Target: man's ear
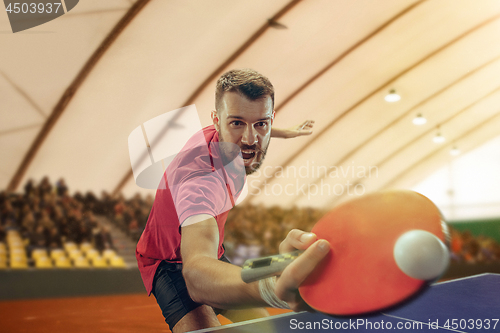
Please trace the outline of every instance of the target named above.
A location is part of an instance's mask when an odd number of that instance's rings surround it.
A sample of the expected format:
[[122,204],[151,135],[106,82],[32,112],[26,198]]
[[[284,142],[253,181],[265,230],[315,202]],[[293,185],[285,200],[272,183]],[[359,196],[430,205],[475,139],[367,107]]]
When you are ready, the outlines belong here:
[[271,119],[271,126],[272,126],[274,121],[275,115],[275,111],[273,108],[273,111]]
[[213,123],[214,126],[217,132],[221,131],[220,130],[220,123],[219,125],[220,120],[219,118],[216,110],[212,110],[211,112],[211,116]]

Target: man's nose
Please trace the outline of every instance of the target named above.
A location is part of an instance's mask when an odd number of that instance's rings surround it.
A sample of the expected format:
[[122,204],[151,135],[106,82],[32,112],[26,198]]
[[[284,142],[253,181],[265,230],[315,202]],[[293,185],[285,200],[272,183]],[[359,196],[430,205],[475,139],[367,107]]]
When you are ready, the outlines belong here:
[[257,135],[257,131],[253,128],[254,127],[250,124],[246,126],[246,127],[242,137],[242,143],[248,145],[254,145],[256,144],[258,140]]

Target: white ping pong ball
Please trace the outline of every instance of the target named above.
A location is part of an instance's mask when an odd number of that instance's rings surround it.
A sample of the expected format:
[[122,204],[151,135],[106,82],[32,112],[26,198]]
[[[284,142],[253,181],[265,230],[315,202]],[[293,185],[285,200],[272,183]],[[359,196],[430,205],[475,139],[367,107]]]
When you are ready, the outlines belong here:
[[449,253],[448,249],[445,245],[438,237],[431,233],[423,230],[411,230],[399,237],[394,246],[394,258],[398,267],[408,276],[420,280],[432,280],[442,275],[448,266],[449,260]]

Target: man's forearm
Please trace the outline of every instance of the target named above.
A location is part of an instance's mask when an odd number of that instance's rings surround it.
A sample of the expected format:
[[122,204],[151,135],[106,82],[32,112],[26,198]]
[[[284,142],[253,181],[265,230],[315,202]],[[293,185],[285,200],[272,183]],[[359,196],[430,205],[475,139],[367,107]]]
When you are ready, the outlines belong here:
[[307,120],[302,123],[298,125],[288,128],[284,129],[272,127],[271,132],[271,137],[278,138],[292,138],[300,136],[312,134],[312,129],[314,124],[314,120]]
[[247,284],[241,280],[241,268],[206,256],[199,256],[184,264],[183,273],[191,298],[196,302],[209,305],[217,308],[230,309],[267,306],[261,298],[257,282]]
[[294,136],[292,132],[290,129],[286,129],[276,128],[273,127],[271,131],[271,137],[278,138],[289,138]]
[[241,278],[241,268],[219,260],[217,258],[219,243],[219,229],[216,221],[211,215],[201,214],[187,218],[182,229],[181,252],[183,263],[183,275],[191,298],[196,302],[213,306],[218,308],[227,309],[262,306],[266,305],[261,298],[257,283],[246,284]]

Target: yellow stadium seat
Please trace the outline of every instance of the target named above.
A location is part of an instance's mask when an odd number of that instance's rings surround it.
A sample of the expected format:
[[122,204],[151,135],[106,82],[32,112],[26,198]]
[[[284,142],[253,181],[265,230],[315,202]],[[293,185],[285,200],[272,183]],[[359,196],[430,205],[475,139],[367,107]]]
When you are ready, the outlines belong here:
[[103,257],[106,259],[110,260],[114,257],[116,256],[116,252],[114,250],[110,249],[107,249],[103,251]]
[[14,257],[24,257],[26,260],[27,255],[25,249],[23,248],[17,248],[13,249],[10,249],[10,254],[11,258]]
[[4,242],[0,242],[0,250],[6,250],[6,244]]
[[81,257],[82,255],[81,251],[75,248],[75,249],[72,250],[68,252],[69,258],[75,260],[77,258]]
[[20,236],[16,235],[17,236],[9,236],[6,238],[7,242],[9,245],[14,242],[22,242],[22,238]]
[[87,259],[82,256],[79,257],[75,259],[74,260],[74,266],[77,268],[90,268],[90,265]]
[[14,230],[8,230],[7,233],[6,238],[8,241],[11,240],[16,239],[20,239],[21,237],[18,231]]
[[98,256],[99,256],[99,252],[98,251],[94,249],[91,249],[87,251],[86,254],[87,259],[92,259]]
[[0,257],[2,256],[6,256],[7,254],[7,253],[6,249],[2,248],[0,248]]
[[25,246],[24,245],[22,241],[11,241],[13,242],[9,242],[9,248],[10,250],[15,249],[24,249]]
[[6,269],[7,267],[7,262],[6,257],[0,257],[0,269]]
[[60,256],[55,259],[55,267],[60,268],[71,268],[72,266],[70,259],[64,256]]
[[44,249],[34,249],[32,252],[32,257],[35,261],[36,260],[42,257],[47,257],[47,251]]
[[35,267],[40,269],[51,268],[53,267],[51,259],[50,260],[47,256],[43,257],[44,256],[37,258],[35,262]]
[[65,253],[64,250],[60,249],[52,249],[50,255],[51,259],[55,260],[60,257],[65,257]]
[[10,252],[10,260],[22,260],[26,262],[27,262],[27,257],[25,253],[23,252]]
[[117,268],[126,268],[127,266],[124,261],[122,257],[118,256],[115,256],[115,257],[111,259],[110,263],[112,267]]
[[22,257],[20,257],[14,256],[16,257],[11,257],[10,266],[13,269],[24,269],[28,268],[28,265],[26,259]]
[[64,249],[69,253],[73,250],[78,249],[77,244],[76,244],[73,242],[67,242],[65,243],[64,244]]
[[93,249],[93,247],[91,243],[85,242],[81,244],[80,245],[80,249],[83,253],[87,253],[89,250]]
[[100,256],[96,256],[91,259],[92,265],[93,267],[98,268],[106,268],[108,267],[107,260],[104,258]]

